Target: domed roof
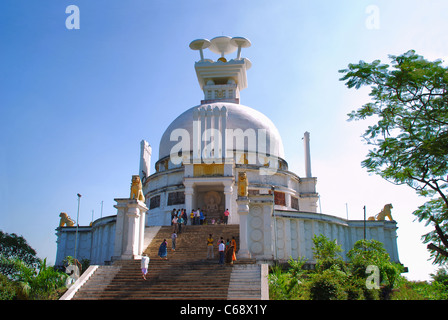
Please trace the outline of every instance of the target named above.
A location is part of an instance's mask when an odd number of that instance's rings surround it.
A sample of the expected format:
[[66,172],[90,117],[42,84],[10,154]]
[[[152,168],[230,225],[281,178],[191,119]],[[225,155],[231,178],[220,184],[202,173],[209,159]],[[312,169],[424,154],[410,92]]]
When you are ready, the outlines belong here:
[[[168,126],[161,139],[159,147],[159,160],[170,155],[173,147],[179,143],[180,139],[176,134],[175,141],[171,141],[171,135],[174,130],[179,129],[185,129],[189,134],[190,142],[188,151],[193,151],[193,133],[194,119],[198,120],[198,114],[204,109],[210,112],[222,112],[220,110],[225,110],[227,116],[225,118],[225,128],[235,130],[240,129],[239,132],[254,133],[257,139],[256,144],[256,149],[258,153],[267,153],[272,156],[284,159],[284,147],[278,130],[270,119],[260,112],[252,108],[239,104],[227,102],[217,102],[193,107],[187,110],[179,116]],[[244,151],[248,151],[247,137],[244,144],[244,150],[239,150],[238,143],[233,143],[233,150]],[[215,118],[211,119],[205,119],[205,122],[213,123],[217,123]],[[259,129],[265,129],[265,136],[259,133]],[[226,141],[226,149],[230,151],[230,144]],[[249,150],[254,150],[252,146]],[[271,144],[273,149],[271,151]]]

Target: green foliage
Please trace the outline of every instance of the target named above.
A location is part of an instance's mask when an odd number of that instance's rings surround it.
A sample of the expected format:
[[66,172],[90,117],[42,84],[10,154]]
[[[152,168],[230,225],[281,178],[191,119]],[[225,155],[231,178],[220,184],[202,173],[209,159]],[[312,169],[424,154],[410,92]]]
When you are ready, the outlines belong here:
[[21,288],[21,296],[27,299],[36,300],[56,299],[61,291],[65,290],[65,280],[67,276],[65,273],[58,272],[52,267],[46,265],[46,258],[42,261],[37,269],[32,268],[19,259],[14,260],[16,270],[18,271],[13,277],[14,282]]
[[337,265],[335,265],[322,271],[314,273],[310,278],[309,289],[310,300],[344,300],[348,298],[347,293],[345,289],[345,283],[347,280],[348,276],[345,272],[341,271]]
[[441,268],[437,271],[436,275],[431,275],[434,280],[430,283],[423,281],[413,282],[403,279],[399,289],[392,293],[391,298],[393,300],[448,300],[448,278],[446,273],[446,269]]
[[0,300],[12,300],[17,298],[17,289],[14,283],[8,279],[5,275],[1,274],[0,275]]
[[367,278],[366,271],[368,266],[371,265],[377,266],[380,271],[380,281],[385,280],[390,288],[392,288],[397,278],[403,270],[401,265],[391,262],[389,255],[381,242],[374,240],[367,240],[361,239],[355,243],[354,247],[347,254],[348,259],[349,257],[351,271],[357,278]]
[[[297,260],[291,258],[288,262],[289,268],[285,271],[278,265],[274,266],[269,277],[270,283],[270,298],[279,300],[290,299],[333,300],[376,300],[389,297],[393,288],[402,283],[400,275],[403,268],[399,265],[391,262],[389,256],[381,243],[374,240],[367,241],[363,240],[356,242],[353,249],[347,254],[349,262],[345,263],[339,253],[342,252],[341,246],[322,235],[314,235],[313,240],[314,246],[313,250],[316,266],[313,271],[304,270],[305,261],[302,257]],[[366,273],[367,265],[378,264],[384,285],[383,290],[377,289],[369,289],[366,284]]]
[[319,235],[314,235],[312,240],[314,245],[313,250],[313,254],[316,260],[335,260],[340,258],[339,254],[342,250],[341,246],[336,243],[336,239],[332,241],[323,235],[321,234]]
[[281,266],[277,264],[272,267],[269,276],[269,283],[270,285],[269,290],[270,300],[276,300],[303,299],[303,289],[300,285],[301,283],[301,279],[305,278],[307,273],[303,268],[304,264],[306,263],[306,259],[300,258],[297,260],[290,258],[288,262],[289,268],[287,272],[284,272]]
[[330,268],[334,265],[338,265],[342,270],[344,267],[344,263],[339,253],[342,252],[341,246],[336,243],[336,240],[331,241],[323,235],[322,234],[318,235],[315,235],[312,240],[314,245],[313,250],[313,254],[316,260],[316,270],[323,271]]
[[439,268],[436,273],[437,274],[431,274],[432,279],[448,287],[448,270],[445,268]]
[[[447,204],[441,197],[432,199],[422,205],[412,213],[421,221],[425,221],[427,226],[431,223],[435,224],[435,229],[421,236],[423,241],[423,242],[429,244],[430,249],[430,254],[433,259],[433,264],[442,264],[448,260],[448,257],[442,253],[448,249],[443,243],[444,235],[448,234],[448,213]],[[434,247],[436,243],[438,249],[431,249],[433,244]]]
[[370,172],[374,173],[395,184],[406,184],[417,191],[419,195],[432,198],[437,194],[439,198],[430,201],[413,212],[419,219],[434,223],[436,231],[423,236],[425,243],[430,243],[428,246],[435,263],[442,263],[448,260],[448,239],[447,235],[448,225],[448,199],[446,195],[448,182],[448,69],[442,65],[442,60],[428,61],[411,50],[399,56],[389,56],[392,65],[383,64],[378,60],[368,63],[361,61],[357,64],[349,64],[347,69],[339,70],[345,75],[339,80],[346,81],[347,88],[357,88],[368,86],[372,89],[370,93],[372,101],[349,114],[349,120],[362,120],[372,117],[378,122],[365,130],[363,138],[372,147],[362,165]]
[[46,259],[42,260],[36,257],[36,251],[29,246],[24,238],[15,234],[4,233],[0,230],[0,299],[57,299],[62,292],[66,290],[65,284],[66,274],[56,271],[52,266],[47,266]]
[[424,287],[420,290],[421,294],[430,299],[439,300],[448,300],[448,272],[446,268],[439,268],[435,274],[430,274],[433,280],[430,287]]
[[5,233],[0,230],[0,273],[8,276],[16,273],[15,266],[12,262],[15,258],[19,259],[31,267],[36,268],[40,263],[40,259],[36,255],[36,251],[28,245],[27,241],[21,236],[19,236],[13,233],[11,234]]

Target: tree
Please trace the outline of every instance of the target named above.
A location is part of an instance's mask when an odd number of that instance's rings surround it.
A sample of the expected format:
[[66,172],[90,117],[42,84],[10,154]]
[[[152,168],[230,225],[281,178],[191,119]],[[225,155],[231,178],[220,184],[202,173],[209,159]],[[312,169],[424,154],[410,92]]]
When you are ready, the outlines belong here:
[[11,278],[19,289],[18,299],[42,300],[53,299],[57,299],[66,288],[65,284],[66,282],[67,274],[55,270],[52,266],[48,266],[45,258],[40,262],[37,269],[30,266],[16,257],[13,262],[17,271]]
[[313,255],[316,261],[316,270],[323,271],[333,266],[334,265],[338,265],[342,270],[344,267],[344,263],[339,253],[343,251],[341,245],[338,245],[336,240],[331,241],[326,237],[322,234],[314,235],[313,240]]
[[9,276],[13,274],[16,271],[15,264],[11,262],[16,258],[22,260],[26,264],[31,267],[36,268],[40,265],[40,259],[36,256],[36,252],[33,248],[29,246],[27,242],[24,238],[13,233],[11,234],[5,233],[0,230],[0,273]]
[[381,276],[379,281],[387,280],[388,289],[392,289],[396,280],[400,275],[403,270],[402,266],[396,263],[390,262],[390,257],[382,243],[376,240],[369,240],[361,239],[356,242],[353,248],[347,253],[350,263],[350,267],[354,276],[358,278],[366,279],[367,277],[366,270],[368,270],[368,266],[376,266],[379,270]]
[[372,101],[349,113],[349,121],[354,120],[374,119],[376,123],[368,127],[362,137],[372,147],[362,165],[368,171],[379,175],[386,180],[395,184],[405,184],[414,189],[420,195],[432,199],[423,206],[413,212],[418,218],[434,225],[435,231],[422,237],[434,258],[434,263],[441,263],[448,260],[448,240],[447,236],[448,226],[448,198],[446,192],[448,185],[448,71],[439,59],[431,63],[411,50],[399,56],[390,55],[391,65],[383,64],[378,60],[368,63],[361,61],[357,64],[349,64],[347,69],[339,70],[345,75],[339,80],[346,81],[347,88],[371,87],[370,96]]
[[65,281],[68,275],[55,270],[53,266],[48,266],[45,259],[42,260],[36,257],[36,251],[28,245],[27,241],[22,236],[18,236],[14,233],[10,234],[0,231],[0,289],[2,292],[0,298],[5,299],[57,299],[62,292],[66,290]]

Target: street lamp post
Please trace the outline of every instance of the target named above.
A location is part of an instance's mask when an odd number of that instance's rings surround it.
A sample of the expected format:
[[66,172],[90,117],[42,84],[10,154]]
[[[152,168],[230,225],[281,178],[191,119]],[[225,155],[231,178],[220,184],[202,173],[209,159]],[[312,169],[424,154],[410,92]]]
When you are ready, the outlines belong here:
[[78,206],[77,215],[76,226],[75,243],[74,260],[76,260],[77,256],[77,248],[78,236],[79,218],[79,214],[80,202],[81,194],[78,193],[77,195],[78,197]]
[[363,232],[364,230],[363,235],[365,241],[366,239],[366,206],[363,207],[364,215],[364,219],[363,230],[364,228]]

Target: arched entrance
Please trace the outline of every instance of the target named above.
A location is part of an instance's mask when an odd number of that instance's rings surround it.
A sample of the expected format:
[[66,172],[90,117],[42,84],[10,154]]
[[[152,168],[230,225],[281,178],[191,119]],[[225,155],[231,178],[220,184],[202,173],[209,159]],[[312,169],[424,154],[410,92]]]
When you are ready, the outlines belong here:
[[196,209],[200,208],[206,216],[207,222],[211,223],[212,219],[217,222],[223,219],[223,214],[226,209],[232,210],[235,207],[232,205],[233,193],[233,186],[234,182],[233,177],[223,177],[217,178],[213,177],[202,177],[198,178],[184,178],[185,192],[185,206],[188,213],[190,213],[192,209]]

